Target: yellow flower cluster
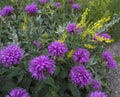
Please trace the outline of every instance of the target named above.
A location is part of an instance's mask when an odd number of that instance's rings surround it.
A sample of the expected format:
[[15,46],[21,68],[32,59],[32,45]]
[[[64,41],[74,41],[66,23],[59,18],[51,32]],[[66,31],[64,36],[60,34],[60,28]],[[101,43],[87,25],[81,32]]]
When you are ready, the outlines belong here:
[[100,42],[103,42],[110,43],[114,41],[114,39],[110,39],[96,35],[94,35],[95,39]]
[[90,44],[84,44],[84,48],[85,47],[89,49],[95,49],[97,47]]
[[68,53],[67,57],[70,58],[71,58],[74,52],[74,50],[70,50]]
[[87,7],[85,11],[82,15],[82,17],[80,23],[76,26],[79,27],[83,28],[87,25],[86,21],[86,18],[88,14],[89,10],[90,11]]
[[65,42],[67,36],[67,32],[65,32],[62,36],[62,38],[58,41],[62,42]]
[[93,24],[91,28],[88,27],[84,32],[83,30],[82,37],[84,38],[88,35],[94,35],[97,30],[103,27],[104,23],[105,23],[110,20],[110,16],[106,17],[104,17]]

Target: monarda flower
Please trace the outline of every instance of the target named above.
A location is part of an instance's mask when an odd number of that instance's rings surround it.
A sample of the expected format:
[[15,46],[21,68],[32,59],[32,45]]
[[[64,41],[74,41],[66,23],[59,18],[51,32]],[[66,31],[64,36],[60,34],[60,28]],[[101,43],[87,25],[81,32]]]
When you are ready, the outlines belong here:
[[15,9],[11,6],[6,6],[0,11],[2,12],[2,16],[8,16],[12,14],[14,10]]
[[62,3],[59,2],[55,3],[54,7],[55,5],[55,8],[60,9],[62,5],[60,4]]
[[41,55],[41,56],[33,58],[30,62],[28,69],[28,70],[31,74],[36,80],[42,79],[46,79],[45,73],[52,74],[54,73],[55,69],[55,62],[47,56],[45,55]]
[[92,83],[92,88],[96,90],[99,90],[101,87],[101,82],[97,80],[93,80]]
[[26,90],[22,88],[16,88],[12,90],[11,90],[9,94],[5,96],[8,97],[30,97]]
[[78,28],[76,23],[70,23],[69,25],[68,23],[67,30],[69,33],[76,33],[77,35],[78,32],[82,32],[82,30],[79,26]]
[[73,3],[75,1],[73,0],[68,0],[69,3]]
[[48,3],[48,0],[40,0],[38,1],[42,4],[44,4]]
[[86,70],[84,66],[82,66],[78,65],[78,66],[73,67],[70,72],[70,77],[73,83],[81,87],[85,86],[91,83],[92,79],[92,74],[87,70]]
[[117,64],[113,57],[112,53],[106,50],[104,52],[103,50],[102,56],[105,61],[107,61],[107,65],[106,66],[111,69],[115,69],[117,66]]
[[107,97],[107,94],[106,96],[104,92],[94,91],[96,92],[91,92],[91,93],[89,97]]
[[59,57],[63,56],[67,51],[68,53],[68,49],[66,44],[58,41],[54,41],[56,42],[52,42],[48,47],[48,51],[50,55],[54,56]]
[[88,50],[83,48],[79,48],[75,50],[73,54],[73,58],[74,62],[76,62],[80,64],[89,62],[90,58],[90,54]]
[[10,44],[12,45],[9,45],[1,50],[0,53],[0,61],[3,65],[3,66],[7,67],[11,67],[13,65],[19,64],[19,63],[23,57],[23,51],[19,46],[15,44]]
[[38,8],[37,4],[34,3],[26,5],[25,10],[28,14],[36,14],[38,12]]
[[75,10],[80,10],[81,9],[81,5],[80,5],[76,3],[72,5],[72,8]]

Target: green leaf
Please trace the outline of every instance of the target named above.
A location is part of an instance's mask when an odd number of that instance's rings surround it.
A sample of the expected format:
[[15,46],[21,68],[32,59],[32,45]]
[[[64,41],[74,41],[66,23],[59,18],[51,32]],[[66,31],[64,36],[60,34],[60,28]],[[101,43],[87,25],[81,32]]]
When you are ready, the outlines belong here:
[[4,68],[1,68],[0,71],[0,75],[4,74],[4,73],[8,72],[8,69]]
[[71,92],[73,96],[74,97],[81,97],[80,92],[76,85],[74,85],[71,83],[68,84],[69,89]]

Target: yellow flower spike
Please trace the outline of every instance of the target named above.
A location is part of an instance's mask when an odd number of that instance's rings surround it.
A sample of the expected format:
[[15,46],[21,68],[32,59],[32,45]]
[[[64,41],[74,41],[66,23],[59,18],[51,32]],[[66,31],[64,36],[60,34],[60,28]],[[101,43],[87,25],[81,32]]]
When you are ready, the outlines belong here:
[[77,27],[79,27],[83,28],[87,25],[86,21],[86,17],[87,17],[89,11],[90,11],[87,7],[85,11],[82,15],[82,17],[80,23],[78,23]]
[[74,50],[70,50],[68,53],[67,57],[70,58],[71,58],[74,52]]
[[93,46],[90,44],[84,44],[85,47],[91,49],[95,49],[96,47],[97,46]]
[[14,0],[11,0],[11,2],[14,2]]
[[24,23],[21,24],[21,28],[24,32],[26,29],[26,27]]
[[24,17],[24,23],[28,23],[28,20],[26,14]]
[[65,42],[67,35],[67,33],[65,33],[61,36],[63,37],[58,41],[62,42]]

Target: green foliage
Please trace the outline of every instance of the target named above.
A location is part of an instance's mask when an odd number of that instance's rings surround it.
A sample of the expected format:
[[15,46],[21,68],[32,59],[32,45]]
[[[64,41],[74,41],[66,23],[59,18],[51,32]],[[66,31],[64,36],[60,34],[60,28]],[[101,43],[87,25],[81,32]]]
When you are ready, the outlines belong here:
[[[30,93],[31,97],[86,97],[92,91],[91,87],[87,86],[83,88],[78,87],[78,86],[73,84],[70,79],[69,76],[70,69],[76,64],[71,57],[67,57],[68,53],[64,56],[60,58],[52,58],[55,60],[56,64],[56,69],[53,76],[47,75],[47,80],[36,80],[30,75],[28,71],[28,67],[30,59],[36,56],[38,56],[42,54],[48,54],[47,47],[50,43],[56,40],[60,40],[63,39],[63,36],[66,32],[66,37],[64,42],[66,43],[70,51],[80,47],[85,48],[84,44],[91,44],[97,48],[93,49],[87,48],[90,52],[91,56],[90,62],[89,62],[84,66],[92,72],[94,78],[98,79],[102,81],[102,85],[103,91],[106,86],[106,74],[108,71],[105,67],[105,65],[101,57],[101,54],[107,45],[105,42],[100,43],[98,42],[94,42],[90,39],[92,39],[92,35],[89,35],[85,37],[83,37],[81,33],[77,35],[67,33],[66,28],[67,25],[71,22],[79,22],[82,14],[86,8],[87,6],[90,10],[90,11],[87,17],[87,23],[93,23],[105,16],[111,16],[112,20],[104,25],[101,29],[96,29],[101,32],[101,33],[105,31],[110,31],[110,33],[114,33],[113,32],[117,33],[120,31],[119,28],[120,22],[116,25],[113,24],[117,23],[120,19],[118,18],[120,18],[118,14],[120,14],[119,5],[120,0],[92,0],[94,1],[86,0],[75,0],[82,5],[82,8],[79,12],[78,10],[74,11],[71,7],[71,4],[67,3],[67,0],[61,0],[62,5],[62,9],[56,9],[52,6],[50,4],[42,5],[39,4],[38,0],[34,0],[38,4],[40,10],[39,11],[36,15],[30,15],[26,13],[24,9],[26,5],[27,4],[31,3],[33,0],[14,0],[14,2],[9,1],[5,0],[1,0],[3,1],[0,1],[0,8],[4,8],[2,7],[6,5],[11,5],[15,8],[15,12],[11,15],[7,17],[0,17],[0,49],[9,44],[14,43],[20,45],[22,49],[23,48],[25,52],[24,57],[21,62],[16,66],[11,67],[13,68],[4,68],[1,63],[0,66],[0,78],[2,78],[2,80],[0,80],[0,97],[4,97],[10,90],[16,87],[20,87],[24,88]],[[42,44],[41,48],[36,47],[33,43],[34,40],[36,40]],[[89,24],[88,27],[87,27],[83,28],[83,33],[88,28],[92,26]],[[115,37],[119,38],[116,34]],[[118,60],[117,56],[115,59]],[[56,2],[59,0],[55,0]],[[116,16],[113,14],[117,14]]]

